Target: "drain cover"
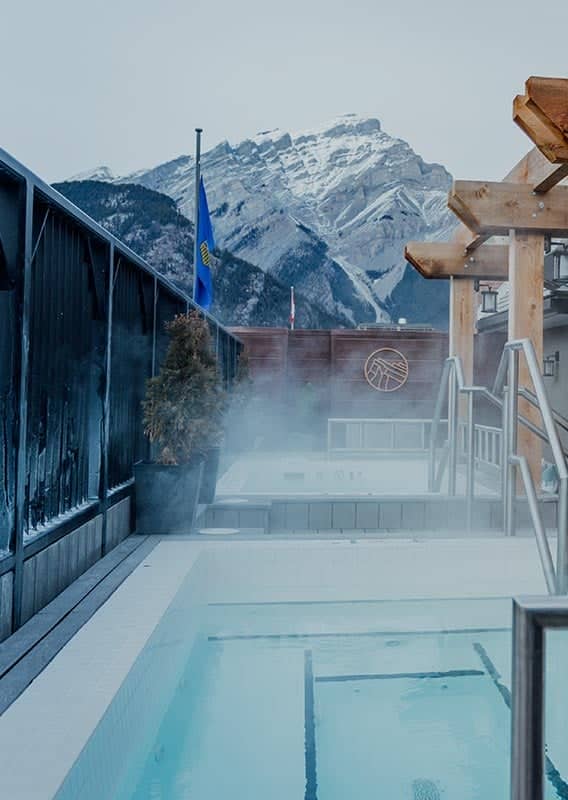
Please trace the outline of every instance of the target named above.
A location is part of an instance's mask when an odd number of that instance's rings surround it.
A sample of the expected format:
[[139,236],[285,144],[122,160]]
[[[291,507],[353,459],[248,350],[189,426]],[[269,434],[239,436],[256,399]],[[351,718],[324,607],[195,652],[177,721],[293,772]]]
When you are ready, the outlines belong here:
[[412,782],[413,795],[412,796],[413,800],[440,800],[440,793],[435,783],[430,780],[417,779]]
[[249,500],[245,498],[239,497],[224,497],[220,499],[216,499],[214,504],[216,505],[229,504],[233,505],[234,504],[245,504],[249,502]]
[[240,533],[239,529],[229,528],[207,528],[205,529],[200,529],[197,533],[204,535],[231,535]]

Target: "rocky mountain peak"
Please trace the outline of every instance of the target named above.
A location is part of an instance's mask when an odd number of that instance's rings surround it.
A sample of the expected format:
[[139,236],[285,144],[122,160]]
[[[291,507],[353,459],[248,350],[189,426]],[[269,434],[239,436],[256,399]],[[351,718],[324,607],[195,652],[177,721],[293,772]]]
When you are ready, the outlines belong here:
[[[410,315],[394,299],[406,269],[403,257],[404,244],[411,239],[447,238],[455,223],[445,204],[452,178],[442,165],[426,163],[405,141],[387,134],[376,117],[349,113],[308,130],[292,133],[277,128],[265,130],[235,145],[223,142],[203,154],[202,167],[218,245],[310,297],[332,315],[342,317],[351,324],[369,321],[388,321],[390,314]],[[119,178],[169,195],[188,218],[193,216],[193,157],[184,155],[172,161]],[[433,320],[427,301],[421,305],[410,298],[415,323]],[[421,291],[424,298],[433,294],[434,287],[406,281],[405,291]],[[99,169],[99,180],[114,182],[120,180]]]

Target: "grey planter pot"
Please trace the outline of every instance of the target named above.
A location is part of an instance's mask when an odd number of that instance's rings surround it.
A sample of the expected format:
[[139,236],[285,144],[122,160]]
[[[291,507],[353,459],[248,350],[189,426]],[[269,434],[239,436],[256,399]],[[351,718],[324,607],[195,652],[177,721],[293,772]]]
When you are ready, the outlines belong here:
[[203,469],[203,457],[184,465],[164,465],[152,463],[141,463],[134,466],[136,506],[136,533],[141,534],[190,534],[194,527],[200,492]]
[[220,452],[220,447],[216,447],[210,449],[205,456],[201,486],[199,502],[203,504],[209,504],[214,503],[219,466]]

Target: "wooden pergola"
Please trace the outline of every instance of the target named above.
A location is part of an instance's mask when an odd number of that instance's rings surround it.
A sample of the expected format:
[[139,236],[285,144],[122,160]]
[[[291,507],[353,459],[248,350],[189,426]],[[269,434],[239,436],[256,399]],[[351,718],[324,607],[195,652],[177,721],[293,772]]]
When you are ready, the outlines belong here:
[[[513,119],[536,146],[499,182],[469,181],[456,180],[449,194],[448,205],[461,222],[452,242],[408,242],[404,257],[427,279],[450,279],[450,354],[461,357],[466,382],[472,383],[476,308],[474,285],[476,280],[509,282],[508,340],[530,338],[541,363],[543,352],[544,236],[568,236],[568,164],[568,79],[532,77],[526,81],[525,93],[513,100]],[[534,478],[540,482],[541,442],[522,425],[518,432],[519,451],[527,458]],[[537,425],[539,421],[539,411],[521,399],[519,411]],[[526,365],[521,361],[519,377],[520,384],[532,388]],[[507,244],[487,243],[495,236],[507,238]]]

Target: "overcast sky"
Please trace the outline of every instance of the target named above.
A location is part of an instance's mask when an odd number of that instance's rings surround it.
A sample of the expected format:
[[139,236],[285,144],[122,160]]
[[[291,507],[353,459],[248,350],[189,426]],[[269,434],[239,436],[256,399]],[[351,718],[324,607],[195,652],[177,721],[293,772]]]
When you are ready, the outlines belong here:
[[379,117],[385,130],[408,141],[426,160],[443,163],[457,178],[500,179],[531,145],[511,121],[511,103],[529,75],[568,76],[568,57],[562,37],[568,27],[568,0],[390,0],[111,0],[0,0],[0,145],[50,182],[102,163],[121,173],[156,164],[193,150],[195,125],[203,126],[205,150],[226,138],[233,143],[264,129],[301,130],[350,111]]

